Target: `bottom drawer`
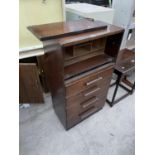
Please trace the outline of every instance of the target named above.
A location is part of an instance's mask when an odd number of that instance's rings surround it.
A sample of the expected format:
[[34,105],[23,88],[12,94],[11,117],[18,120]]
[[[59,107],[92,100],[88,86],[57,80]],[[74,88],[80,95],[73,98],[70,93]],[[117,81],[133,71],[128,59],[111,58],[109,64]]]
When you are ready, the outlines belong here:
[[83,112],[79,114],[75,113],[72,117],[68,117],[67,120],[67,127],[68,129],[75,125],[86,118],[94,113],[103,107],[103,106],[105,102],[106,98],[105,96],[97,100],[95,104],[94,104],[85,111],[83,111]]

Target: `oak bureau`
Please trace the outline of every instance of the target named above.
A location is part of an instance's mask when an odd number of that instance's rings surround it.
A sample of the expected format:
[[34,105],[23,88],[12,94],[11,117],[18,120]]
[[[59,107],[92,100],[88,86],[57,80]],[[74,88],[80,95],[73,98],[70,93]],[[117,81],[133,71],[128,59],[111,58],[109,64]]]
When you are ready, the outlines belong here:
[[53,106],[56,113],[62,124],[64,125],[65,129],[69,129],[92,114],[96,112],[102,108],[105,103],[108,90],[112,76],[114,66],[118,55],[121,42],[124,31],[124,29],[98,21],[94,21],[87,19],[83,19],[83,20],[64,22],[49,24],[37,25],[29,26],[28,28],[37,38],[43,42],[44,50],[45,54],[37,59],[39,63],[39,67],[44,74],[46,78],[47,85],[51,93],[53,101]]

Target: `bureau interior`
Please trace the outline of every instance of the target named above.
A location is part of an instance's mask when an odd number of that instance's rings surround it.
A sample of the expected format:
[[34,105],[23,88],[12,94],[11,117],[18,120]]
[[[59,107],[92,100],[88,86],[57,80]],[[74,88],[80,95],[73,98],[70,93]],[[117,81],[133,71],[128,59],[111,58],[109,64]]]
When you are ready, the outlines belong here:
[[66,47],[65,46],[64,53],[64,67],[65,79],[67,79],[75,76],[90,70],[91,69],[95,68],[112,61],[112,57],[108,56],[104,51],[105,51],[107,37],[103,37],[105,38],[94,39],[96,40],[89,41],[74,45]]
[[65,66],[78,62],[82,60],[88,59],[88,58],[96,56],[94,55],[99,55],[104,54],[104,52],[106,41],[106,37],[104,38],[100,38],[95,40],[89,41],[74,45],[70,46],[65,48],[64,51]]

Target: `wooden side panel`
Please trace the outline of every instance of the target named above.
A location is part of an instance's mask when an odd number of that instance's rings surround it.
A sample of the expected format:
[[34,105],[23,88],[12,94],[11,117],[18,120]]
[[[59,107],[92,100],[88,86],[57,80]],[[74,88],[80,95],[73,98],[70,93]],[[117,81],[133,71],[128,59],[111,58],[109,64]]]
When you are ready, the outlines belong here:
[[44,58],[44,69],[47,81],[48,87],[51,93],[53,102],[53,106],[57,115],[64,126],[66,129],[66,119],[65,96],[64,77],[64,72],[63,55],[62,50],[59,44],[56,43],[58,42],[45,41],[47,42],[44,42],[45,57]]
[[20,63],[19,68],[19,99],[20,103],[43,103],[43,95],[39,79],[39,76],[38,76],[36,64],[30,63]]
[[120,47],[122,41],[123,33],[125,32],[123,32],[113,35],[107,37],[107,43],[106,44],[105,53],[112,57],[116,58],[114,59],[116,60],[119,53]]

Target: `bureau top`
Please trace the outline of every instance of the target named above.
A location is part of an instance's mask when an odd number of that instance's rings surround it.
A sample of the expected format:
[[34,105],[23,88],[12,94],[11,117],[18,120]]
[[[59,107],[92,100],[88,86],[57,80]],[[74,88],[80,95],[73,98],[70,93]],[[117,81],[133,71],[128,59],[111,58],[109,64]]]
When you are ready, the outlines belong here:
[[73,21],[65,22],[49,23],[51,24],[36,25],[30,26],[28,28],[38,39],[42,41],[50,39],[57,39],[57,38],[69,36],[75,34],[80,34],[84,32],[89,32],[95,30],[102,30],[107,28],[107,24],[103,22],[99,21],[95,21],[86,19],[82,19],[82,20]]

